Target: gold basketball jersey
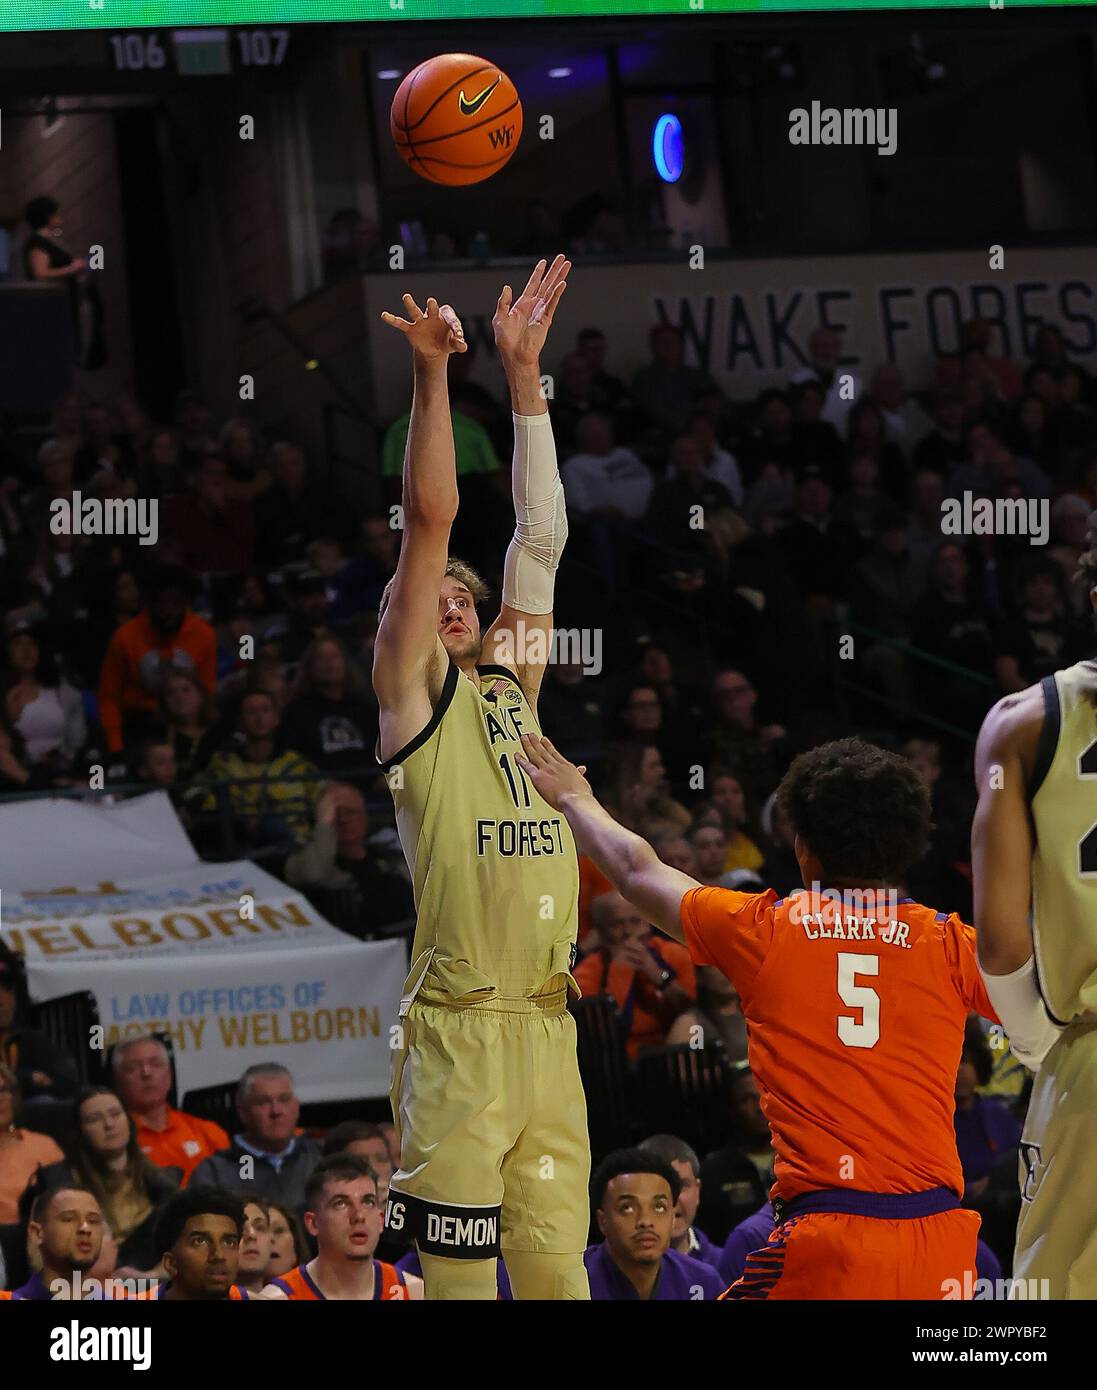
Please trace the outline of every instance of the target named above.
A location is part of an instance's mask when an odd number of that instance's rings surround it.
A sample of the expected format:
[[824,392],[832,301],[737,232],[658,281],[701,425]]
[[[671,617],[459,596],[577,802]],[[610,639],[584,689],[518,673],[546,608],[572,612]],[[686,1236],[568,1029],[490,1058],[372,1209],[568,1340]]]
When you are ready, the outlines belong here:
[[394,800],[398,832],[412,879],[417,921],[405,1001],[423,985],[426,991],[472,1002],[498,994],[529,997],[541,991],[554,976],[570,975],[578,917],[578,864],[573,838],[566,819],[547,804],[516,762],[522,733],[541,733],[536,718],[514,673],[500,666],[478,666],[475,684],[451,661],[437,707],[424,730],[382,765]]
[[1046,709],[1034,773],[1031,806],[1037,842],[1033,860],[1033,932],[1038,973],[1045,1004],[1056,1022],[1067,1023],[1085,1016],[1097,1020],[1097,661],[1086,661],[1057,672],[1042,681]]

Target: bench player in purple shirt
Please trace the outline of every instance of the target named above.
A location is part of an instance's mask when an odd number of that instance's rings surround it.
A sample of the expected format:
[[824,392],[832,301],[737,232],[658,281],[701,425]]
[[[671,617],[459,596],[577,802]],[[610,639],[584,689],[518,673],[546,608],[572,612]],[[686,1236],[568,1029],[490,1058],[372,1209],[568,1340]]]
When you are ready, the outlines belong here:
[[639,1146],[642,1151],[659,1157],[670,1163],[678,1175],[681,1183],[680,1195],[676,1204],[671,1240],[671,1249],[704,1262],[718,1270],[722,1252],[695,1223],[701,1195],[700,1161],[696,1153],[684,1140],[670,1134],[659,1134],[644,1140]]
[[715,1300],[725,1287],[718,1273],[710,1265],[669,1248],[681,1184],[677,1172],[667,1161],[637,1148],[614,1151],[603,1160],[592,1179],[591,1201],[603,1242],[588,1248],[584,1256],[592,1300],[608,1301],[621,1300],[696,1301]]

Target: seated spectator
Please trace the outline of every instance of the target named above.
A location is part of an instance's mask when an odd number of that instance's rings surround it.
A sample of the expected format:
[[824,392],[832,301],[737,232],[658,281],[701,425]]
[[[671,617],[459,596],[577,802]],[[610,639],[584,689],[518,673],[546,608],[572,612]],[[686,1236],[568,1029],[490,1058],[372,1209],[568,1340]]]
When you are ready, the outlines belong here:
[[678,1016],[667,1034],[666,1045],[688,1045],[702,1049],[720,1047],[730,1062],[746,1061],[748,1034],[737,991],[720,970],[713,966],[696,966],[697,1002]]
[[378,717],[376,703],[367,697],[368,686],[361,672],[349,659],[345,647],[337,638],[319,637],[304,651],[283,717],[282,735],[285,745],[296,750],[323,771],[350,775],[356,770],[375,772],[373,745],[377,735]]
[[848,485],[838,496],[831,515],[834,526],[858,537],[862,547],[871,543],[875,536],[881,510],[887,500],[880,486],[878,462],[870,452],[855,451],[850,457],[846,474]]
[[995,384],[995,388],[1002,399],[1009,400],[1020,395],[1023,388],[1020,368],[1007,357],[993,357],[989,354],[991,326],[986,319],[970,319],[962,327],[960,333],[960,345],[966,357],[970,354],[976,358],[980,367]]
[[1057,421],[1044,397],[1030,391],[1014,403],[1011,423],[1006,428],[1006,442],[1017,454],[1032,460],[1047,476],[1055,478],[1059,473],[1062,461],[1062,448]]
[[183,774],[191,774],[204,768],[215,750],[220,734],[217,724],[217,710],[213,695],[192,670],[183,668],[167,672],[161,683],[158,710],[175,753],[176,764]]
[[539,695],[539,717],[544,727],[552,730],[554,743],[569,759],[589,766],[603,758],[605,752],[606,712],[605,682],[588,676],[580,661],[550,661]]
[[[645,526],[667,547],[676,552],[676,557],[691,557],[698,565],[712,566],[713,576],[726,574],[730,549],[740,534],[741,519],[735,511],[732,497],[720,481],[706,471],[704,451],[693,435],[685,434],[673,439],[669,448],[667,476],[655,487],[648,509]],[[677,558],[671,563],[681,566]]]
[[1021,1137],[1021,1125],[1008,1106],[1000,1100],[977,1094],[976,1088],[990,1083],[993,1067],[993,1056],[977,1019],[973,1018],[966,1029],[964,1044],[955,1087],[956,1105],[954,1119],[958,1151],[963,1169],[966,1197],[978,1197],[985,1188],[990,1171],[1003,1162],[1016,1161],[1016,1150]]
[[794,848],[796,835],[795,828],[785,808],[774,792],[767,800],[761,812],[760,818],[766,857],[758,874],[765,886],[774,888],[782,898],[803,886],[801,872]]
[[244,1204],[239,1198],[224,1191],[192,1185],[185,1192],[179,1193],[167,1203],[157,1225],[156,1243],[167,1279],[156,1289],[155,1298],[171,1301],[202,1301],[247,1300],[248,1292],[237,1285],[240,1246],[245,1227]]
[[84,1295],[74,1290],[74,1277],[89,1278],[100,1257],[107,1227],[98,1199],[92,1191],[72,1186],[60,1185],[43,1190],[31,1204],[27,1228],[28,1244],[36,1271],[27,1283],[12,1292],[13,1300],[79,1299]]
[[724,1244],[732,1228],[762,1203],[773,1181],[773,1155],[769,1125],[761,1108],[758,1089],[751,1072],[745,1063],[740,1063],[733,1085],[733,1106],[734,1136],[724,1147],[707,1155],[701,1165],[702,1193],[701,1223],[714,1243]]
[[580,423],[588,414],[597,413],[611,416],[611,399],[597,383],[597,373],[586,354],[574,350],[561,359],[550,405],[550,412],[558,451],[563,458],[583,447],[580,441]]
[[[831,422],[822,418],[822,412],[826,402],[826,391],[818,380],[806,379],[793,388],[786,399],[792,408],[792,425],[788,434],[790,459],[795,462],[796,470],[805,467],[817,467],[832,486],[836,486],[841,476],[845,452],[843,439]],[[784,418],[778,411],[777,418]]]
[[137,741],[127,759],[129,775],[133,780],[143,783],[154,789],[167,791],[175,803],[182,795],[174,746],[164,734],[150,733]]
[[608,804],[615,819],[636,830],[643,826],[653,829],[686,831],[691,821],[690,811],[669,795],[667,772],[660,750],[655,743],[637,742],[615,750],[608,772],[609,792]]
[[263,1199],[269,1218],[270,1257],[264,1282],[268,1283],[309,1259],[308,1242],[295,1209],[273,1199]]
[[384,514],[371,514],[363,518],[360,529],[360,547],[357,557],[351,561],[348,588],[353,595],[357,611],[366,610],[377,610],[385,586],[395,573],[400,547],[400,530],[391,525],[389,517]]
[[58,1164],[63,1158],[63,1152],[52,1137],[21,1127],[21,1088],[14,1069],[0,1061],[0,1224],[11,1224],[19,1221],[19,1199],[38,1170]]
[[[820,325],[810,333],[808,344],[809,364],[791,374],[790,385],[795,386],[806,381],[817,381],[826,392],[825,402],[819,418],[833,425],[841,437],[847,437],[847,424],[854,401],[861,401],[863,394],[860,378],[851,368],[841,365],[842,338],[835,330]],[[843,377],[847,384],[843,390]]]
[[180,462],[186,473],[190,473],[207,453],[214,452],[217,446],[211,428],[211,413],[197,391],[183,389],[176,398],[174,421],[179,441],[179,454]]
[[325,1159],[338,1154],[350,1154],[365,1159],[369,1164],[377,1178],[378,1199],[382,1208],[387,1204],[389,1186],[394,1170],[384,1133],[379,1125],[362,1121],[350,1120],[338,1124],[329,1131],[322,1146],[322,1154]]
[[[927,592],[912,614],[913,644],[960,668],[988,675],[993,673],[993,644],[991,615],[972,582],[968,554],[960,543],[945,539],[932,556]],[[968,727],[978,726],[991,697],[988,691],[961,673],[949,673],[938,666],[930,671],[915,671],[914,678],[928,711],[955,723],[958,713]]]
[[658,856],[663,862],[690,876],[695,878],[696,860],[695,855],[689,839],[672,831],[657,837],[651,842]]
[[700,1162],[694,1150],[682,1140],[669,1134],[659,1134],[645,1139],[639,1146],[641,1152],[652,1154],[670,1164],[677,1174],[680,1182],[680,1192],[675,1207],[670,1248],[681,1254],[693,1257],[717,1269],[721,1252],[695,1224],[701,1189],[699,1176]]
[[652,686],[640,682],[626,691],[611,731],[611,742],[619,748],[656,744],[671,773],[671,784],[684,787],[688,777],[687,769],[692,748],[688,729],[679,722],[669,722],[660,693]]
[[25,741],[0,707],[0,793],[9,793],[38,790],[51,782],[46,773],[32,769],[26,754]]
[[259,1294],[269,1281],[267,1271],[270,1265],[272,1245],[269,1206],[264,1200],[251,1198],[244,1202],[244,1223],[239,1248],[239,1256],[236,1280],[237,1285],[252,1295]]
[[885,441],[898,447],[906,460],[910,458],[914,449],[933,427],[933,423],[917,400],[907,392],[901,368],[893,364],[882,364],[873,374],[870,384],[870,395],[883,416]]
[[270,624],[265,634],[265,640],[277,642],[283,660],[293,666],[297,664],[308,647],[320,637],[331,635],[330,601],[326,581],[316,570],[307,569],[291,574],[286,585],[287,613],[285,617]]
[[132,440],[121,431],[118,418],[113,408],[104,402],[92,401],[86,405],[83,416],[83,440],[74,457],[74,475],[78,486],[85,487],[94,475],[105,469],[121,481],[134,480],[137,472],[137,457]]
[[138,479],[140,495],[161,500],[184,493],[187,489],[187,476],[181,461],[180,442],[177,433],[169,427],[153,430],[139,456]]
[[43,1030],[30,1025],[26,1020],[30,1004],[22,958],[0,939],[0,1061],[13,1070],[28,1119],[41,1107],[71,1099],[76,1093],[79,1083],[76,1065]]
[[994,667],[1000,689],[1007,694],[1020,691],[1061,669],[1087,658],[1093,649],[1092,624],[1084,624],[1069,610],[1067,582],[1061,567],[1048,556],[1028,561],[1024,571],[1020,601],[1011,607],[996,636]]
[[331,622],[339,627],[350,622],[362,606],[357,584],[357,575],[353,564],[344,553],[341,540],[329,535],[323,535],[311,540],[306,548],[306,558],[309,565],[324,578],[329,600]]
[[216,637],[212,627],[188,609],[191,584],[185,571],[165,566],[153,575],[147,586],[147,606],[139,615],[117,629],[107,649],[99,684],[99,716],[111,752],[122,751],[125,725],[156,711],[163,678],[172,668],[192,669],[206,688],[212,690],[216,682]]
[[[268,1062],[253,1065],[244,1072],[237,1090],[236,1109],[241,1126],[228,1147],[203,1160],[191,1175],[191,1186],[208,1185],[239,1193],[244,1197],[259,1196],[300,1209],[305,1201],[305,1184],[321,1157],[319,1144],[307,1136],[295,1134],[300,1111],[291,1073],[279,1064]],[[253,1160],[249,1166],[241,1162],[249,1157]]]
[[[220,806],[220,797],[226,796],[240,836],[251,846],[275,846],[290,850],[307,844],[316,807],[321,794],[322,777],[314,765],[291,748],[278,751],[279,712],[273,697],[265,691],[253,690],[245,694],[240,703],[237,720],[237,745],[214,753],[200,783],[207,789],[199,804],[202,811],[211,813]],[[219,783],[228,784],[218,791]]]
[[591,1203],[603,1242],[589,1247],[584,1256],[593,1301],[633,1300],[686,1301],[717,1299],[725,1286],[711,1265],[670,1247],[681,1187],[679,1175],[667,1160],[639,1149],[625,1149],[609,1154],[597,1168],[591,1183]]
[[725,669],[716,673],[711,686],[712,713],[707,733],[707,765],[718,764],[736,777],[749,804],[761,805],[777,785],[786,760],[785,745],[787,734],[783,726],[776,723],[761,724],[755,714],[758,698],[754,685],[739,670]]
[[[753,420],[746,444],[749,482],[755,486],[767,469],[791,479],[796,466],[802,464],[803,442],[794,435],[794,415],[790,396],[777,388],[768,388],[760,393],[752,408]],[[753,485],[746,499],[748,521],[750,517],[751,494],[756,489]]]
[[743,1218],[731,1231],[721,1253],[718,1270],[729,1286],[742,1277],[748,1256],[766,1246],[774,1230],[774,1215],[771,1202],[767,1199],[756,1211]]
[[[812,611],[826,617],[833,613],[834,603],[845,587],[845,576],[855,562],[862,545],[861,538],[848,521],[839,520],[834,501],[834,492],[819,468],[811,467],[799,474],[795,515],[777,534],[774,540],[787,571],[796,582],[800,597]],[[861,455],[872,463],[872,455]]]
[[305,1187],[305,1226],[317,1242],[318,1256],[272,1281],[264,1290],[265,1298],[295,1301],[336,1300],[366,1300],[389,1301],[423,1298],[423,1281],[415,1275],[401,1272],[392,1265],[373,1258],[384,1227],[385,1214],[378,1195],[378,1178],[365,1158],[342,1153],[323,1158],[310,1176]]
[[184,1184],[202,1160],[228,1146],[230,1138],[219,1125],[169,1106],[168,1097],[172,1082],[172,1063],[167,1047],[156,1037],[146,1037],[119,1042],[111,1051],[111,1071],[116,1090],[130,1116],[141,1152],[158,1168],[180,1168]]
[[909,518],[906,522],[907,547],[912,554],[923,557],[935,550],[942,538],[942,520],[945,497],[945,486],[943,476],[934,469],[924,468],[916,471],[910,481],[908,497]]
[[684,337],[680,328],[670,323],[659,323],[649,331],[649,345],[652,361],[635,372],[632,384],[632,395],[639,411],[650,427],[668,437],[686,429],[697,395],[718,389],[710,375],[702,369],[684,365]]
[[306,545],[317,535],[340,534],[342,525],[326,492],[309,478],[305,453],[298,445],[282,440],[271,446],[268,465],[272,478],[271,485],[256,498],[254,508],[258,562],[265,571],[304,561]]
[[199,464],[189,493],[169,499],[165,509],[164,528],[166,535],[179,544],[181,562],[189,570],[199,575],[248,573],[255,565],[255,520],[250,502],[233,496],[230,490],[231,479],[226,459],[217,453],[206,454]]
[[616,892],[597,896],[590,908],[591,923],[601,943],[575,967],[574,976],[584,995],[601,994],[614,998],[626,1039],[626,1049],[634,1059],[642,1047],[663,1045],[672,1022],[696,1000],[695,966],[684,947],[655,933],[651,925]]
[[1048,498],[1050,491],[1050,479],[1029,459],[1015,455],[998,434],[985,423],[977,422],[969,427],[966,433],[968,461],[954,468],[946,481],[946,493],[949,498],[961,498],[966,491],[977,497],[1004,497],[1009,483],[1019,483],[1026,498]]
[[615,444],[613,422],[607,414],[590,412],[582,416],[577,423],[576,435],[577,451],[566,457],[561,468],[561,477],[565,488],[569,517],[578,524],[603,519],[637,523],[645,514],[654,486],[654,478],[650,470],[632,450]]
[[701,451],[703,474],[721,484],[728,494],[735,509],[741,509],[744,498],[743,478],[738,463],[732,453],[720,444],[715,420],[709,410],[697,409],[691,414],[686,435],[694,440]]
[[694,852],[695,868],[691,873],[701,884],[726,888],[731,886],[724,866],[728,851],[728,837],[721,824],[695,824],[688,838]]
[[263,460],[264,443],[261,430],[251,421],[239,418],[228,420],[222,427],[218,449],[224,459],[227,470],[226,494],[230,500],[251,503],[272,485],[272,477]]
[[362,793],[348,784],[332,783],[326,786],[316,806],[316,821],[309,842],[287,857],[284,872],[287,883],[307,889],[356,889],[355,904],[336,925],[366,939],[375,931],[414,919],[415,911],[410,884],[402,874],[383,868],[368,847],[368,815]]
[[933,428],[918,442],[913,451],[912,461],[915,469],[930,469],[945,478],[968,459],[963,398],[957,392],[939,391],[935,396],[932,409]]
[[623,381],[606,371],[605,366],[608,349],[608,344],[605,333],[599,328],[589,327],[578,331],[575,348],[586,360],[591,370],[593,387],[604,399],[606,407],[616,419],[620,419],[634,410],[634,403]]
[[728,838],[723,871],[729,872],[739,869],[759,870],[763,862],[763,855],[756,842],[757,834],[742,785],[733,774],[725,770],[717,770],[712,777],[712,802],[721,811],[728,834]]
[[848,441],[850,454],[869,454],[877,463],[880,486],[885,493],[897,501],[903,501],[906,484],[906,464],[900,448],[886,439],[884,414],[871,398],[866,398],[853,405],[848,418]]
[[141,1153],[134,1129],[117,1094],[108,1086],[93,1085],[82,1088],[74,1104],[74,1128],[65,1148],[64,1159],[41,1169],[35,1182],[26,1189],[19,1205],[24,1220],[38,1192],[57,1185],[74,1185],[94,1193],[117,1242],[119,1264],[147,1272],[160,1262],[154,1237],[156,1220],[162,1207],[177,1190],[181,1174],[177,1168],[157,1168]]

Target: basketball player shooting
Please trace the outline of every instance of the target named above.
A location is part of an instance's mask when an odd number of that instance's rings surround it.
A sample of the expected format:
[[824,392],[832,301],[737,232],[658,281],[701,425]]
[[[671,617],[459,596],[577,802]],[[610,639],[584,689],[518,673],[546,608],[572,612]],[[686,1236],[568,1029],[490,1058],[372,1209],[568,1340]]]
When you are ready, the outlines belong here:
[[402,1156],[390,1190],[388,1224],[417,1240],[428,1299],[495,1299],[497,1256],[502,1252],[517,1299],[587,1299],[589,1292],[582,1257],[587,1235],[589,1163],[585,1102],[576,1060],[574,1022],[565,1009],[577,927],[578,864],[568,823],[542,799],[518,766],[522,733],[538,732],[536,705],[551,639],[554,580],[567,532],[564,498],[540,372],[540,356],[571,266],[561,255],[548,267],[540,260],[518,299],[504,285],[492,323],[510,392],[515,436],[512,478],[516,528],[505,559],[501,613],[482,635],[475,606],[488,592],[478,574],[447,552],[459,501],[446,371],[449,355],[467,348],[454,310],[429,298],[424,312],[405,294],[406,319],[383,315],[413,349],[414,392],[403,476],[404,531],[397,570],[382,597],[372,676],[380,707],[379,759],[394,799],[398,831],[413,882],[417,922],[393,1069],[391,1100]]
[[[1015,1054],[1036,1074],[1021,1140],[1021,1208],[1013,1266],[1014,1280],[1034,1280],[1053,1299],[1097,1299],[1097,1186],[1091,1178],[1097,1143],[1097,662],[1095,658],[1060,670],[996,704],[985,719],[976,748],[978,803],[972,833],[975,919],[981,972]],[[1097,514],[1091,516],[1090,549],[1082,557],[1079,578],[1086,586],[1097,623]]]

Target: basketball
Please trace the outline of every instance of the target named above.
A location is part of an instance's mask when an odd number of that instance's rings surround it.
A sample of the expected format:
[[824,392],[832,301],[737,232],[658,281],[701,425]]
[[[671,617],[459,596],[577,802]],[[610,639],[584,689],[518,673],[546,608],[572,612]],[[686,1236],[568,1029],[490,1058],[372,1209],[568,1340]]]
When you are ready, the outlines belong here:
[[489,61],[466,53],[449,53],[428,59],[411,70],[400,84],[391,106],[390,125],[394,145],[412,170],[427,180],[450,186],[469,185],[488,179],[506,164],[515,151],[522,133],[522,106],[515,87],[509,77]]

